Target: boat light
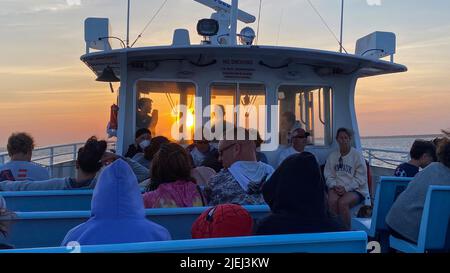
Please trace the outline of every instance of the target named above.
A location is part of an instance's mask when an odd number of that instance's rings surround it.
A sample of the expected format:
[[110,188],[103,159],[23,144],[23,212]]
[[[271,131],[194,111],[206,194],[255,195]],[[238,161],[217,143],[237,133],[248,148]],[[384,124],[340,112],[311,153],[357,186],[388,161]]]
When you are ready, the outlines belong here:
[[219,22],[213,19],[201,19],[200,21],[199,19],[197,26],[197,30],[198,34],[202,36],[209,37],[217,35],[217,34],[219,30]]
[[113,70],[110,66],[106,66],[102,73],[100,74],[96,80],[96,81],[103,82],[120,82],[120,80],[115,74]]
[[252,45],[256,36],[255,32],[252,28],[248,27],[246,27],[242,29],[239,35],[240,41],[243,45]]

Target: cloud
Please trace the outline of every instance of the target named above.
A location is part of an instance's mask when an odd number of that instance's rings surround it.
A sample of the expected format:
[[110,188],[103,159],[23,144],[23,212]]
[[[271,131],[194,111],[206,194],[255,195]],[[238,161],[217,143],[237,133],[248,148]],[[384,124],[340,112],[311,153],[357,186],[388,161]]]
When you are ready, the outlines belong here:
[[382,0],[366,0],[368,5],[371,6],[381,6],[382,4]]
[[81,6],[81,0],[66,0],[68,6]]
[[83,2],[80,0],[42,0],[38,1],[32,0],[25,0],[19,1],[17,0],[13,1],[1,0],[3,1],[7,1],[6,3],[2,3],[2,9],[0,9],[0,16],[6,16],[29,15],[33,15],[39,13],[52,12],[56,12],[68,10],[81,7]]

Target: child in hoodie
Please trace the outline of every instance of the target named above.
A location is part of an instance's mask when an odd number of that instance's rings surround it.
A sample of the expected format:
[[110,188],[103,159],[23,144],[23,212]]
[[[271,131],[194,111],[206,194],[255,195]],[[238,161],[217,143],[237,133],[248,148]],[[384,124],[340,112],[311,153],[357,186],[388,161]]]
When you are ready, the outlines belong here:
[[333,232],[344,231],[344,227],[337,217],[332,217],[329,215],[325,197],[325,185],[322,178],[319,166],[314,155],[308,152],[304,152],[291,156],[285,160],[263,187],[263,192],[264,198],[271,210],[271,214],[259,221],[255,230],[256,235],[267,235],[308,233]]
[[171,237],[167,229],[150,221],[146,217],[139,186],[136,177],[127,163],[120,159],[114,162],[101,173],[99,180],[93,194],[92,203],[92,211],[91,218],[86,222],[69,231],[62,243],[63,247],[71,242],[76,242],[82,245],[119,244],[171,240]]

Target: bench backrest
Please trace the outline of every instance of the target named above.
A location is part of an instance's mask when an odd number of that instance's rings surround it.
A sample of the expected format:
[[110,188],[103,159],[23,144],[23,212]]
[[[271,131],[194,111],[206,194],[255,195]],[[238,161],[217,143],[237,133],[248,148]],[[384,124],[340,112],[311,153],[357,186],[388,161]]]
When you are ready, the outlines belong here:
[[76,211],[91,210],[91,203],[93,190],[64,190],[62,191],[30,191],[8,192],[0,192],[0,195],[3,196],[10,211],[21,212],[46,211]]
[[407,187],[412,178],[388,177],[381,177],[376,191],[374,203],[374,207],[372,217],[371,234],[375,234],[375,232],[380,231],[384,231],[388,230],[385,220],[388,213],[397,198]]
[[450,186],[430,186],[427,195],[422,216],[418,241],[418,247],[422,250],[437,250],[441,251],[443,250],[450,251],[450,231],[449,227],[450,219]]
[[[52,247],[59,246],[69,230],[78,225],[88,220],[90,216],[90,211],[71,211],[67,212],[23,212],[17,213],[15,219],[11,220],[10,233],[6,239],[0,236],[0,242],[10,244],[18,248]],[[147,209],[146,214],[148,219],[163,226],[168,229],[174,240],[191,239],[191,228],[193,223],[198,217],[203,212],[208,208],[205,207],[197,207],[193,208]],[[268,215],[270,211],[269,206],[246,206],[245,208],[249,211],[255,221],[256,220]]]
[[81,246],[80,249],[67,247],[32,249],[20,249],[5,251],[0,251],[0,253],[68,253],[72,252],[85,253],[150,253],[154,252],[161,253],[366,253],[367,243],[367,235],[363,232],[341,232],[336,233],[299,234],[287,235],[258,236],[227,238],[172,241],[109,245]]

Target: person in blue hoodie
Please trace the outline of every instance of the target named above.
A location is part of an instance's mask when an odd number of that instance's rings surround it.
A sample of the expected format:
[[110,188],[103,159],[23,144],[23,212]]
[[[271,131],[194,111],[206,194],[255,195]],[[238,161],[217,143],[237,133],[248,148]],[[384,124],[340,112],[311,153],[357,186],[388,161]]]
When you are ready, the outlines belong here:
[[118,159],[104,170],[100,176],[93,194],[92,203],[92,210],[90,219],[86,222],[70,230],[61,244],[65,246],[71,242],[76,242],[82,245],[94,245],[115,244],[145,242],[171,240],[171,236],[167,229],[146,219],[143,201],[137,179],[132,170],[126,162],[121,159]]

